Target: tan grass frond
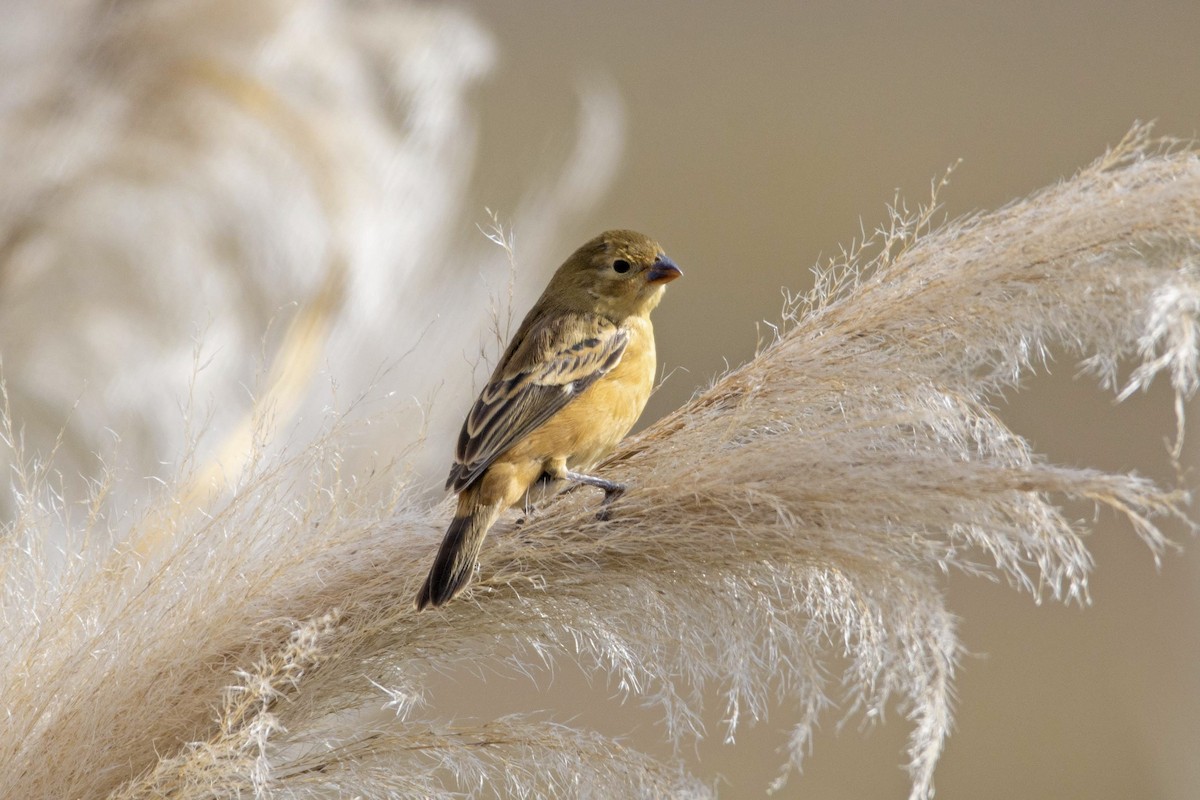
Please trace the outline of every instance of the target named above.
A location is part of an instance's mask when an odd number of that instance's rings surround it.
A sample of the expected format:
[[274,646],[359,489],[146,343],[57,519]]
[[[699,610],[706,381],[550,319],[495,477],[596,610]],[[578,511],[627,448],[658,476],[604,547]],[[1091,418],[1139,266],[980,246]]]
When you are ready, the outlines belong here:
[[[912,722],[908,758],[914,799],[932,795],[934,768],[951,725],[952,681],[961,651],[943,589],[948,569],[995,577],[1038,596],[1085,601],[1091,564],[1084,527],[1063,514],[1062,501],[1082,500],[1117,512],[1156,554],[1167,545],[1162,520],[1183,515],[1186,492],[1135,476],[1048,464],[996,414],[991,404],[1055,352],[1071,354],[1117,391],[1136,391],[1164,372],[1181,399],[1197,390],[1200,229],[1200,158],[1192,148],[1155,141],[1142,128],[1077,176],[998,210],[933,228],[933,207],[897,212],[877,236],[822,270],[816,289],[790,306],[779,335],[754,358],[624,445],[602,470],[631,484],[606,522],[595,519],[597,497],[577,490],[550,499],[522,525],[499,524],[484,548],[478,580],[464,596],[438,612],[413,613],[410,603],[447,518],[446,506],[427,507],[401,486],[385,501],[375,500],[389,476],[342,471],[342,443],[353,438],[338,426],[290,456],[258,461],[230,497],[179,517],[170,545],[138,570],[114,570],[77,544],[48,572],[37,531],[70,504],[23,504],[0,544],[5,635],[0,667],[6,722],[0,741],[0,769],[15,796],[152,797],[148,782],[226,735],[226,687],[262,673],[291,645],[295,620],[318,620],[337,608],[338,624],[318,638],[320,657],[270,703],[236,719],[271,723],[236,768],[245,793],[267,796],[421,796],[454,791],[588,795],[592,784],[569,777],[587,771],[611,795],[671,796],[703,791],[670,767],[651,767],[639,754],[550,722],[498,720],[458,734],[424,685],[433,671],[514,669],[566,658],[607,672],[630,699],[658,704],[672,741],[706,734],[699,720],[705,690],[720,689],[729,737],[781,699],[801,710],[791,760],[798,766],[815,724],[832,702],[868,720],[896,707]],[[383,704],[396,711],[386,724],[363,716]]]
[[321,640],[330,636],[337,625],[339,614],[335,611],[297,625],[287,640],[276,652],[261,655],[250,668],[235,670],[237,682],[227,688],[216,731],[204,742],[194,742],[180,755],[159,760],[148,774],[110,795],[114,800],[151,796],[180,798],[236,796],[248,790],[258,797],[266,792],[272,780],[268,749],[270,737],[281,730],[274,710],[298,691],[304,674],[318,665],[321,655]]

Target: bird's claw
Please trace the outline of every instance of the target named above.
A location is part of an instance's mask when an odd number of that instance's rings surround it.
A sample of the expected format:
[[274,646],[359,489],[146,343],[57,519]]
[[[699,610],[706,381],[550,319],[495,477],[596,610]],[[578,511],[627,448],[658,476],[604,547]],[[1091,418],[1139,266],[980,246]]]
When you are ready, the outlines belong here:
[[611,487],[604,489],[605,495],[600,508],[596,515],[597,521],[607,521],[611,518],[611,513],[608,507],[611,502],[621,496],[626,490],[626,486],[622,484],[612,484]]

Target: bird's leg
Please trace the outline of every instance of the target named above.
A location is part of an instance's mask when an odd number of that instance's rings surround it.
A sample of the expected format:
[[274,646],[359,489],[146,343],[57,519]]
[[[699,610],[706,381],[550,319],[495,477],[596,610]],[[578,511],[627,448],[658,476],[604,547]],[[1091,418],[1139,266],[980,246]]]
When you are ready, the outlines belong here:
[[610,502],[626,490],[626,485],[591,475],[566,470],[561,474],[565,480],[601,488],[605,493],[605,504]]
[[608,480],[595,476],[564,470],[561,476],[566,480],[600,488],[604,491],[605,496],[601,504],[601,509],[597,514],[597,519],[606,521],[609,517],[609,513],[606,507],[626,490],[626,485]]
[[531,520],[534,515],[536,507],[535,497],[548,486],[561,478],[544,470],[525,493],[520,503],[522,515],[516,520],[515,525],[522,525]]

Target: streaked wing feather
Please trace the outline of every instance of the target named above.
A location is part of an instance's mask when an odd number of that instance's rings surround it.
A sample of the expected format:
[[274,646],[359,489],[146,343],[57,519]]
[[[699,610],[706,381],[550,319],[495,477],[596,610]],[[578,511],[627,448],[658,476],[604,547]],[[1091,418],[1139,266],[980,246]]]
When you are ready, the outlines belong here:
[[485,387],[468,415],[459,438],[455,461],[447,481],[447,488],[456,492],[464,490],[503,452],[541,425],[618,364],[628,342],[627,332],[606,322],[588,332],[561,344],[548,356],[519,371],[499,371]]

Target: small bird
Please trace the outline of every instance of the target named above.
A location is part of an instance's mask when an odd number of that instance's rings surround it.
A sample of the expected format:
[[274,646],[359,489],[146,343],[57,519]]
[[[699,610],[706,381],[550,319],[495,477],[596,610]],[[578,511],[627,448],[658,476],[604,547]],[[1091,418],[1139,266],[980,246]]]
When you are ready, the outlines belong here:
[[540,481],[567,481],[603,488],[605,505],[625,489],[624,485],[585,473],[623,438],[641,414],[653,387],[656,370],[655,346],[650,314],[660,301],[667,283],[683,275],[654,240],[630,230],[610,230],[585,243],[561,265],[519,327],[463,424],[446,487],[459,494],[457,507],[427,579],[416,597],[417,610],[443,605],[464,589],[471,579],[484,537],[503,511],[517,503]]

